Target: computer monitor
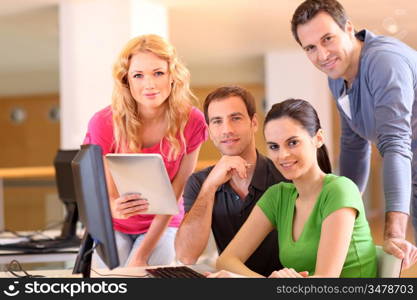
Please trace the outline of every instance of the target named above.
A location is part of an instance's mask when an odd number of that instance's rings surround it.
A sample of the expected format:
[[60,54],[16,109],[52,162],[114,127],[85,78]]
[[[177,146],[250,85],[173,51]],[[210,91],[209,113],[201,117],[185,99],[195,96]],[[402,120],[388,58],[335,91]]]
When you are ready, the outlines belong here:
[[62,250],[60,249],[79,247],[80,243],[80,240],[76,233],[78,214],[72,168],[72,160],[78,152],[78,150],[58,150],[53,163],[54,163],[56,184],[59,197],[65,206],[66,210],[66,216],[59,236],[52,238],[41,238],[43,239],[29,237],[29,240],[19,241],[15,243],[9,243],[0,245],[0,250],[19,251],[26,253],[53,253]]
[[73,271],[73,273],[82,273],[85,278],[90,276],[92,252],[96,250],[98,254],[106,265],[111,269],[117,267],[119,263],[112,220],[109,205],[109,199],[105,177],[101,147],[97,145],[82,145],[81,149],[73,160],[72,164],[77,202],[81,221],[85,227],[86,231],[77,258]]
[[60,239],[68,240],[77,238],[76,235],[76,227],[78,219],[78,214],[74,183],[73,178],[72,166],[71,164],[73,159],[79,150],[58,150],[54,160],[55,176],[58,193],[60,199],[63,203],[66,210],[66,214],[63,226],[61,232]]

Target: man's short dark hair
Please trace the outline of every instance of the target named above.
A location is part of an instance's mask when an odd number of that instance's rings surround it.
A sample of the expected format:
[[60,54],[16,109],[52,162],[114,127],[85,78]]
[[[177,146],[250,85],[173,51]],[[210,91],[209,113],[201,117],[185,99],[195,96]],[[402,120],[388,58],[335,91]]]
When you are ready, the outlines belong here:
[[335,0],[307,0],[300,4],[293,15],[291,23],[291,27],[292,33],[296,41],[301,45],[297,32],[298,25],[304,24],[308,22],[312,19],[320,12],[324,12],[331,16],[332,18],[342,30],[345,30],[345,26],[348,19],[345,10],[341,4]]
[[221,87],[215,90],[208,95],[205,100],[203,107],[205,119],[208,125],[209,124],[208,109],[209,106],[212,101],[216,101],[235,96],[236,97],[240,97],[243,101],[246,107],[248,114],[251,120],[256,112],[256,105],[255,100],[252,94],[247,90],[241,87],[235,86],[224,86],[226,87]]

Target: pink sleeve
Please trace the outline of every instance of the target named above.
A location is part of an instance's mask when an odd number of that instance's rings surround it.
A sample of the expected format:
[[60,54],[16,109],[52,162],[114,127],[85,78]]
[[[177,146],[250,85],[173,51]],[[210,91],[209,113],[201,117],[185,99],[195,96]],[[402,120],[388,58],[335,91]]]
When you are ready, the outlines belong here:
[[186,140],[187,146],[186,153],[188,154],[195,150],[199,146],[205,141],[207,140],[208,136],[207,126],[205,120],[203,113],[197,108],[193,107],[187,124],[184,131],[184,135]]
[[106,108],[98,112],[90,119],[86,135],[84,139],[83,144],[95,144],[101,146],[104,155],[108,153],[114,152],[114,143],[113,132],[112,117],[110,107],[106,107]]

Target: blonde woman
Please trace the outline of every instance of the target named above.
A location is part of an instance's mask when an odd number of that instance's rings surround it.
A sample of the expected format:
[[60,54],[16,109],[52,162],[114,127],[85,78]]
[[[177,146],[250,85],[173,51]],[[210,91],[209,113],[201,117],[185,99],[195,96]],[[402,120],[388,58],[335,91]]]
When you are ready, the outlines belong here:
[[[178,200],[182,203],[182,193],[186,180],[195,168],[200,147],[207,137],[207,130],[203,114],[192,105],[193,95],[189,87],[189,72],[179,60],[173,46],[157,35],[143,35],[130,40],[120,54],[113,68],[114,85],[112,104],[96,113],[89,122],[88,130],[84,143],[98,144],[102,147],[103,155],[110,153],[158,153],[162,155],[174,191]],[[141,215],[148,207],[147,201],[139,194],[119,195],[107,167],[105,167],[119,258],[121,266],[139,266],[169,264],[175,259],[174,241],[175,235],[184,213],[183,205],[179,202],[180,212],[177,216],[161,215]]]

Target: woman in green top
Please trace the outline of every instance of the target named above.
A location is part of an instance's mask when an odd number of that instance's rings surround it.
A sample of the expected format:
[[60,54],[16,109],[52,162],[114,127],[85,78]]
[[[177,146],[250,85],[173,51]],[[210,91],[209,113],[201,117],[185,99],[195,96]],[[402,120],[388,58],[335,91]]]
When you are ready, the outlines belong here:
[[258,202],[244,225],[221,255],[217,261],[217,268],[228,270],[211,274],[207,277],[235,277],[241,275],[252,277],[263,277],[246,267],[244,263],[265,237],[274,227],[278,230],[280,262],[287,268],[273,272],[269,277],[375,277],[377,272],[376,252],[366,218],[360,192],[351,180],[331,174],[331,167],[326,148],[323,143],[324,137],[316,111],[309,103],[303,100],[291,99],[275,104],[267,114],[264,125],[264,130],[268,151],[268,155],[278,169],[291,183],[280,183],[269,188]]

